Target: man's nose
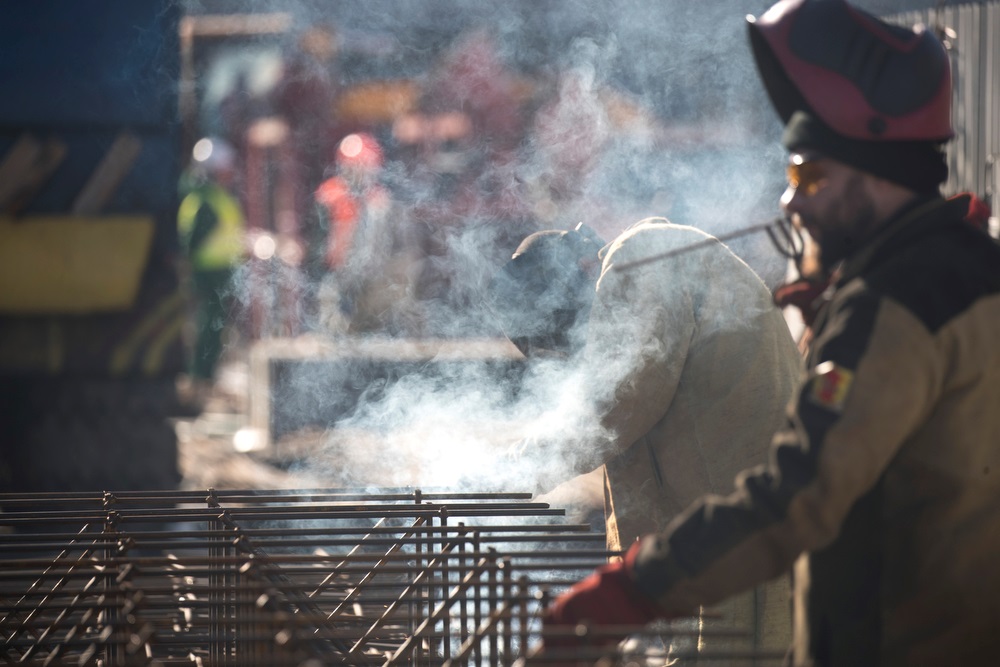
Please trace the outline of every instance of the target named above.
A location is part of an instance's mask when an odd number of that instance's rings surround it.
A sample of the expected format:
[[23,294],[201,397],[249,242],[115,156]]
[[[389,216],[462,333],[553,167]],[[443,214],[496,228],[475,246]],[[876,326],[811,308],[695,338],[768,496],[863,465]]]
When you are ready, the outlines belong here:
[[800,212],[800,207],[803,197],[799,195],[795,187],[788,185],[781,197],[779,201],[780,208],[786,217],[791,217],[792,215]]

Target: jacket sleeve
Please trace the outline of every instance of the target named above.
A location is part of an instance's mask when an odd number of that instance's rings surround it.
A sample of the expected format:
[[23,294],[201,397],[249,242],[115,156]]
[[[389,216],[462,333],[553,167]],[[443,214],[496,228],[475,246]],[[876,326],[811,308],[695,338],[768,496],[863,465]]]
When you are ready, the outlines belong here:
[[810,370],[797,392],[786,425],[773,439],[768,465],[741,473],[736,492],[727,497],[704,497],[675,519],[663,533],[644,537],[633,573],[643,590],[668,610],[682,612],[721,600],[786,571],[801,552],[823,548],[835,539],[850,509],[863,495],[872,490],[903,442],[924,422],[933,407],[944,373],[930,333],[912,313],[893,300],[878,297],[858,281],[843,288],[831,304],[828,317],[821,327],[806,367]]

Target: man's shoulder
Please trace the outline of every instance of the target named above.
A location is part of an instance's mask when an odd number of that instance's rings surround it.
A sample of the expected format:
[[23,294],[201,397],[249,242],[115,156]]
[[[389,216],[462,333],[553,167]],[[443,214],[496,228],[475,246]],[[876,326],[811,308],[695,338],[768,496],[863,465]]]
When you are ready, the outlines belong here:
[[981,231],[959,221],[939,226],[909,243],[869,270],[863,278],[869,288],[878,294],[899,302],[919,318],[932,331],[937,330],[981,298],[1000,293],[1000,247]]
[[647,217],[636,222],[628,227],[617,237],[616,241],[629,239],[637,236],[656,237],[694,237],[707,238],[711,235],[693,226],[676,223],[664,217]]
[[725,276],[729,281],[742,274],[766,289],[759,277],[749,266],[724,243],[714,236],[696,227],[674,223],[664,218],[647,218],[635,224],[623,232],[608,246],[603,254],[605,270],[636,272],[653,275],[668,274],[673,278],[688,274],[693,279],[710,281],[713,276],[720,277]]
[[627,258],[628,261],[643,259],[667,252],[671,253],[670,258],[681,257],[698,248],[719,244],[711,235],[695,227],[674,223],[663,217],[651,217],[638,221],[626,229],[608,245],[607,257],[614,255],[621,261]]

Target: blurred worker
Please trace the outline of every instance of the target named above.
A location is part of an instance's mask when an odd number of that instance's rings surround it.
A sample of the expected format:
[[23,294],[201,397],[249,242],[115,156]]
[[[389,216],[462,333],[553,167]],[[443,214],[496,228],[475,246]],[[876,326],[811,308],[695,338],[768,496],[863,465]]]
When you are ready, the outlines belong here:
[[725,498],[705,496],[676,518],[665,531],[647,536],[631,548],[623,562],[599,571],[558,599],[549,611],[547,629],[588,619],[594,625],[633,623],[681,613],[726,597],[791,569],[794,574],[794,638],[792,656],[794,665],[995,665],[1000,651],[1000,412],[1000,247],[965,221],[968,199],[945,200],[938,191],[948,174],[942,146],[950,137],[950,65],[942,44],[930,30],[893,26],[840,0],[785,0],[749,24],[750,38],[762,78],[785,127],[789,182],[780,204],[793,223],[808,231],[817,246],[816,270],[825,274],[838,267],[831,300],[819,315],[804,377],[786,426],[775,435],[768,465],[742,472],[737,492]]
[[363,301],[367,295],[366,286],[385,265],[385,259],[391,249],[392,240],[386,228],[391,202],[388,190],[378,181],[383,162],[382,150],[373,136],[366,133],[351,133],[339,142],[334,158],[336,173],[321,183],[314,195],[326,222],[327,232],[324,258],[328,273],[321,287],[321,316],[333,332],[343,332],[359,309],[365,314],[369,310]]
[[[779,427],[802,362],[788,327],[761,279],[723,244],[697,229],[651,217],[625,231],[599,255],[602,241],[586,229],[538,232],[526,238],[494,282],[490,302],[506,335],[529,357],[563,355],[573,359],[570,386],[578,387],[579,395],[561,394],[566,410],[543,416],[539,434],[522,444],[512,468],[527,468],[544,491],[573,476],[603,467],[607,540],[609,550],[626,550],[642,535],[666,527],[668,520],[705,492],[731,492],[733,475],[741,469],[764,461],[771,435]],[[717,609],[722,619],[705,621],[707,629],[720,627],[748,629],[771,646],[787,646],[791,626],[787,582],[780,582]],[[624,269],[627,264],[676,250],[677,255]],[[703,642],[708,651],[725,645],[718,637]],[[768,610],[758,617],[754,606]],[[753,648],[753,638],[741,647]]]
[[203,399],[213,380],[217,364],[223,351],[222,330],[229,321],[233,274],[245,255],[245,219],[241,204],[233,192],[236,173],[235,154],[230,145],[220,138],[202,138],[193,147],[192,188],[179,205],[178,226],[182,253],[188,264],[196,310],[196,329],[191,362],[190,374],[195,386],[195,400]]

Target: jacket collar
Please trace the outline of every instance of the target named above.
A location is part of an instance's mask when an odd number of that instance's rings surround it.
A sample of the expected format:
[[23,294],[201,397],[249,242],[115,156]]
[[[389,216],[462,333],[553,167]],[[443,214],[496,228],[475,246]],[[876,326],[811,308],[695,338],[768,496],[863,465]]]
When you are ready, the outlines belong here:
[[870,241],[842,264],[837,281],[839,285],[843,285],[860,275],[889,255],[918,238],[935,230],[961,221],[968,209],[969,201],[967,196],[958,196],[947,200],[937,196],[922,197],[905,206],[877,231]]

